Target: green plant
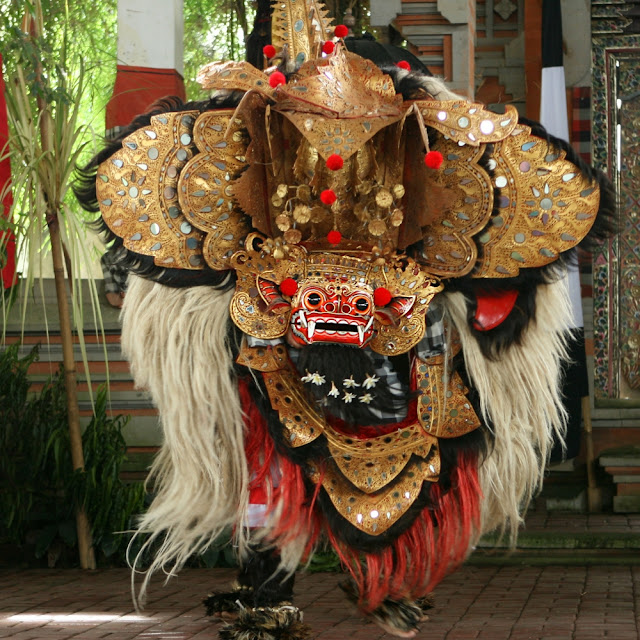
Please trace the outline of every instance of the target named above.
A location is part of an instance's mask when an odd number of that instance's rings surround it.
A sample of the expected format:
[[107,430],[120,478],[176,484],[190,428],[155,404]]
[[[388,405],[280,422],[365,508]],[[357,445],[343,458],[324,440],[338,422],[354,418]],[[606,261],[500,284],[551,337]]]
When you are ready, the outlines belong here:
[[[24,19],[20,28],[12,27],[11,47],[15,58],[12,72],[6,80],[6,97],[10,134],[6,150],[14,168],[10,184],[2,185],[2,189],[13,188],[14,202],[8,219],[12,220],[17,256],[27,256],[29,266],[20,283],[30,291],[35,281],[33,266],[41,259],[43,248],[50,248],[53,268],[63,354],[67,417],[72,469],[83,472],[84,461],[77,394],[76,366],[73,350],[72,324],[76,326],[83,361],[88,372],[86,351],[83,330],[83,305],[80,267],[93,261],[83,219],[68,203],[67,196],[72,176],[86,142],[87,128],[79,123],[79,110],[85,90],[83,65],[81,59],[77,74],[69,73],[67,51],[69,33],[64,27],[61,46],[54,56],[51,43],[55,41],[55,33],[46,32],[42,0],[26,2]],[[95,568],[95,560],[88,518],[82,502],[76,502],[76,523],[80,563],[83,568]],[[90,300],[96,324],[103,330],[95,281],[89,277]],[[22,310],[23,326],[26,313],[27,295]],[[6,306],[4,306],[3,338],[6,325]],[[88,374],[90,396],[92,388]],[[42,281],[40,277],[40,289],[43,294]],[[72,323],[69,305],[72,309]]]
[[37,558],[47,555],[52,565],[64,552],[77,546],[75,515],[78,506],[84,507],[91,523],[95,549],[103,560],[116,557],[116,562],[122,563],[128,536],[119,533],[131,528],[131,519],[143,510],[145,493],[142,484],[124,484],[118,476],[126,455],[126,445],[122,432],[129,418],[108,416],[106,391],[103,387],[97,392],[94,416],[82,435],[85,457],[85,469],[76,471],[72,468],[63,375],[57,374],[50,379],[35,393],[27,375],[29,366],[38,359],[38,347],[20,358],[18,344],[12,344],[0,353],[0,541],[24,548],[32,548]]

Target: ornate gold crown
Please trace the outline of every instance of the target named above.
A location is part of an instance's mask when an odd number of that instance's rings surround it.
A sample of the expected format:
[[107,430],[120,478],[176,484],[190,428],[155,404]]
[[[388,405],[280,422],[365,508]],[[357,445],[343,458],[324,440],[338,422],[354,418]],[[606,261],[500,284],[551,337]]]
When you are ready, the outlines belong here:
[[132,252],[152,257],[158,266],[186,269],[237,269],[241,281],[250,265],[259,264],[247,243],[248,233],[259,232],[263,237],[260,250],[268,259],[272,282],[279,284],[319,250],[332,249],[347,254],[355,242],[363,260],[395,270],[402,251],[422,240],[418,269],[425,280],[464,276],[500,278],[518,275],[520,268],[544,266],[575,245],[589,232],[599,205],[599,187],[527,127],[518,123],[516,110],[508,105],[504,114],[488,112],[482,105],[461,100],[402,99],[391,78],[370,62],[346,51],[339,41],[330,55],[321,54],[322,43],[330,39],[331,29],[323,5],[314,0],[284,1],[274,4],[273,41],[284,64],[294,72],[287,78],[273,67],[265,73],[246,63],[209,64],[198,76],[205,90],[244,92],[237,109],[169,113],[152,117],[150,125],[125,138],[122,149],[99,167],[98,196],[104,221]]

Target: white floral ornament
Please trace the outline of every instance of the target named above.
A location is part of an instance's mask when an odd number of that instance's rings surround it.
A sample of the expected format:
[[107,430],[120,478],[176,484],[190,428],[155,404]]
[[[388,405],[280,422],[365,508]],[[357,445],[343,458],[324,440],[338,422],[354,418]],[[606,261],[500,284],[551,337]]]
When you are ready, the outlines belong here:
[[348,378],[343,380],[343,386],[347,388],[355,388],[361,386],[353,379],[353,375]]
[[311,383],[320,386],[326,382],[325,377],[320,374],[317,371],[313,373],[306,372],[308,373],[300,379],[305,383]]
[[371,403],[374,398],[375,397],[368,393],[359,398],[360,403],[369,404]]
[[345,403],[351,403],[356,396],[355,394],[347,392],[345,392],[345,394],[342,399]]
[[334,382],[332,380],[331,384],[331,388],[327,395],[328,396],[335,397],[335,398],[339,397],[340,392],[339,391]]
[[366,374],[366,378],[362,384],[362,387],[366,389],[370,389],[374,388],[379,380],[379,379],[374,373],[373,377],[368,374]]

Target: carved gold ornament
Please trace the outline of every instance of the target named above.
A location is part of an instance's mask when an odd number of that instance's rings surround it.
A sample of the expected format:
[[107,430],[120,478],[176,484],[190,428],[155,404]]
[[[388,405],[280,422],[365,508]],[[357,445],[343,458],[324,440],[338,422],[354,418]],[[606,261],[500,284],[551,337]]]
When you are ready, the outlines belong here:
[[575,165],[565,159],[565,152],[556,152],[544,140],[532,136],[529,127],[519,126],[510,136],[495,145],[492,156],[494,197],[497,213],[477,239],[483,254],[476,266],[474,277],[497,277],[516,276],[523,267],[542,266],[554,261],[560,253],[573,247],[585,237],[594,221],[598,210],[600,195],[597,183],[584,177]]
[[435,356],[426,360],[415,358],[413,366],[414,386],[419,390],[417,412],[420,423],[429,434],[439,438],[452,438],[464,435],[474,430],[480,426],[480,422],[466,395],[468,391],[458,373],[453,374],[447,385],[442,384],[442,374],[444,363],[444,356]]
[[[297,371],[289,359],[285,345],[249,347],[244,343],[237,362],[262,374],[272,407],[278,413],[288,447],[298,449],[323,437],[332,461],[312,460],[310,475],[311,481],[321,482],[339,514],[358,529],[370,535],[381,535],[408,511],[420,494],[424,482],[437,482],[441,470],[438,437],[453,437],[452,429],[458,429],[456,435],[462,435],[479,426],[479,421],[469,404],[458,376],[446,380],[444,360],[440,355],[420,362],[415,366],[417,387],[418,419],[387,433],[369,437],[355,436],[343,433],[330,424],[307,393]],[[426,422],[420,417],[420,413],[429,413],[432,419]],[[420,384],[426,375],[429,382],[427,386]],[[455,414],[457,408],[460,412],[460,419]]]
[[[159,267],[226,269],[252,226],[269,237],[284,237],[285,244],[322,243],[333,228],[344,238],[363,242],[372,250],[388,255],[422,239],[424,248],[421,261],[433,276],[457,277],[471,273],[476,277],[503,277],[517,274],[520,268],[543,266],[580,241],[592,225],[599,203],[598,185],[588,183],[563,153],[555,154],[526,127],[518,124],[514,109],[495,115],[474,102],[425,100],[402,102],[390,79],[371,63],[338,47],[334,55],[306,62],[285,86],[270,87],[268,75],[246,63],[209,64],[200,75],[205,87],[244,91],[253,95],[239,109],[155,116],[150,125],[124,140],[123,148],[99,168],[98,198],[105,221],[132,252],[153,256]],[[444,162],[439,170],[425,168],[421,126],[438,132],[431,149],[442,153]],[[339,155],[345,165],[337,171],[324,166],[331,155]],[[331,190],[336,198],[325,204],[322,193]],[[281,259],[287,254],[279,248],[274,256]],[[410,184],[403,184],[408,171],[412,177]],[[129,195],[137,190],[145,197]]]
[[219,270],[228,268],[232,255],[242,247],[250,226],[239,209],[234,196],[235,180],[245,167],[249,140],[245,125],[241,117],[237,117],[233,111],[208,111],[199,116],[194,125],[193,138],[199,152],[185,166],[181,173],[178,188],[180,206],[187,220],[205,234],[202,250],[205,261],[213,269]]
[[[507,107],[504,114],[492,113],[482,105],[461,100],[406,100],[396,91],[392,79],[371,62],[347,51],[339,40],[331,54],[321,54],[322,42],[335,39],[324,6],[315,0],[283,0],[274,4],[274,44],[289,73],[287,78],[274,68],[264,72],[245,62],[212,63],[203,68],[198,79],[208,91],[244,93],[236,108],[169,113],[152,117],[150,124],[125,138],[122,148],[98,168],[97,195],[104,221],[134,255],[151,256],[157,266],[175,269],[235,270],[238,284],[230,308],[232,319],[246,334],[262,338],[282,338],[301,318],[300,293],[312,283],[328,292],[348,261],[351,294],[346,289],[326,295],[352,295],[354,277],[368,299],[384,286],[393,301],[372,311],[373,325],[356,328],[359,340],[345,340],[390,356],[408,351],[424,336],[426,307],[448,277],[500,278],[516,276],[522,268],[542,267],[581,242],[593,224],[599,205],[599,186],[585,178],[579,169],[518,121],[514,107]],[[294,280],[300,292],[287,295],[278,289],[284,280]],[[427,150],[439,160],[425,165]],[[307,328],[296,336],[310,344]],[[340,317],[329,320],[345,328],[348,322]]]
[[100,165],[97,177],[97,196],[103,220],[115,234],[122,238],[124,246],[135,253],[152,257],[158,266],[187,269],[199,269],[203,268],[202,249],[202,233],[192,225],[180,208],[178,198],[180,173],[187,162],[197,151],[192,138],[193,125],[198,112],[178,112],[153,116],[149,126],[136,131],[125,139],[121,149]]
[[403,470],[393,486],[386,486],[372,494],[363,492],[354,487],[340,471],[334,461],[328,461],[322,474],[315,466],[315,472],[310,477],[315,482],[321,481],[323,486],[339,514],[353,526],[364,533],[374,536],[383,534],[410,510],[419,496],[424,482],[437,482],[440,471],[440,457],[436,442],[430,449],[426,459],[413,458]]
[[322,43],[330,38],[331,20],[323,4],[315,0],[308,0],[304,2],[274,2],[272,17],[272,44],[279,50],[286,50],[288,59],[290,59],[292,64],[299,66],[308,60],[320,56],[319,48]]

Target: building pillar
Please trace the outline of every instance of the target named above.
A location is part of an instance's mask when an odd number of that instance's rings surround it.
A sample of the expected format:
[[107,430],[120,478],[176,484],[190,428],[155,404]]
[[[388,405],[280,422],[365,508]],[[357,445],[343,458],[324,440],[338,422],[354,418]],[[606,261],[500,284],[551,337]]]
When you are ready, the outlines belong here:
[[106,117],[107,137],[115,137],[120,129],[130,123],[135,116],[146,111],[154,101],[168,95],[176,95],[185,100],[185,91],[183,77],[183,0],[118,0],[118,57],[117,74],[113,95],[107,106]]

